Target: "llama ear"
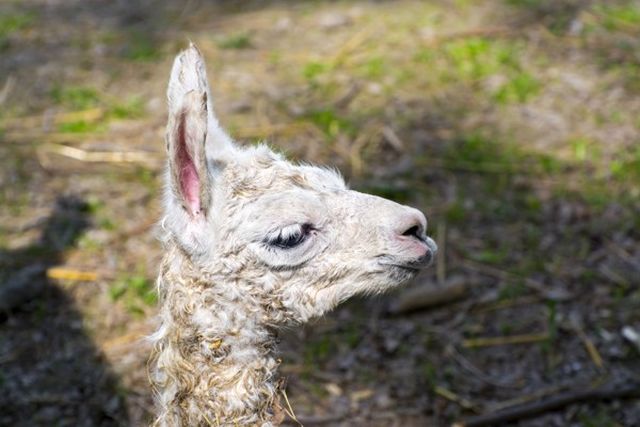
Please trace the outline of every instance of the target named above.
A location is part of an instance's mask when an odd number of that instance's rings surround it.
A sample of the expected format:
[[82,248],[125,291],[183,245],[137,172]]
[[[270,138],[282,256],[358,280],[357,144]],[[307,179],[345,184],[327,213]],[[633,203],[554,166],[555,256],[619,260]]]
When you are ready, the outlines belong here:
[[[169,159],[170,183],[172,194],[193,218],[206,213],[210,195],[210,177],[207,164],[205,146],[208,140],[216,137],[217,122],[210,111],[210,99],[204,63],[200,54],[195,46],[192,45],[175,59],[168,88],[168,100],[169,114],[166,138]],[[226,144],[224,137],[222,143]]]

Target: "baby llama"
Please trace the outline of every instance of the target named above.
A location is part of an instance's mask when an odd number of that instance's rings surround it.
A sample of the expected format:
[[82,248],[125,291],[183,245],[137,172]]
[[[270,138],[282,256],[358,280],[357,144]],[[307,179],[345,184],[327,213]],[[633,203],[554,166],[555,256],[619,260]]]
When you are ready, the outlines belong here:
[[436,252],[436,244],[425,235],[426,219],[420,211],[378,197],[348,190],[342,178],[331,169],[292,164],[266,146],[240,147],[223,131],[214,115],[204,62],[198,49],[192,45],[175,59],[168,87],[168,121],[166,140],[168,159],[163,225],[165,254],[158,280],[161,326],[153,336],[152,379],[158,402],[157,426],[273,426],[283,421],[276,372],[279,363],[274,354],[277,330],[285,325],[301,324],[328,311],[355,294],[379,294],[408,281],[429,264]]

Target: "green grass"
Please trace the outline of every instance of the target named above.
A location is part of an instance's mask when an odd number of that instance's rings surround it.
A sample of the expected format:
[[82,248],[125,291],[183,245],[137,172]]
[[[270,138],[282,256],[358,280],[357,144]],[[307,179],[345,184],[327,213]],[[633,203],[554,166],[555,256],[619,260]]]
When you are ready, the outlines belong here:
[[637,145],[626,152],[618,153],[617,157],[610,165],[610,172],[614,178],[620,181],[634,183],[636,187],[640,187],[640,146]]
[[414,195],[414,190],[411,188],[402,188],[396,187],[389,185],[365,185],[359,188],[359,191],[372,194],[395,201],[399,203],[407,203],[411,200]]
[[91,87],[81,86],[66,86],[58,85],[50,93],[53,102],[61,106],[66,110],[71,112],[99,108],[105,111],[103,115],[90,119],[83,119],[59,123],[57,127],[59,132],[72,133],[95,133],[105,131],[108,123],[113,120],[136,119],[143,117],[145,112],[144,101],[139,97],[130,97],[121,101],[119,97],[112,97]]
[[387,74],[387,68],[388,60],[382,57],[376,56],[366,60],[360,67],[360,73],[365,77],[372,80],[377,80],[381,78]]
[[615,413],[617,411],[611,405],[599,404],[595,413],[590,408],[580,407],[577,418],[583,427],[619,427],[621,425],[611,413]]
[[634,27],[638,27],[640,24],[640,5],[635,2],[626,2],[626,4],[608,5],[597,5],[593,10],[602,18],[602,24],[606,29],[611,31],[622,30]]
[[100,95],[96,89],[82,86],[55,86],[51,92],[51,96],[54,102],[71,110],[83,110],[98,106],[100,103]]
[[504,249],[495,250],[489,249],[485,249],[478,252],[471,253],[469,257],[474,260],[484,264],[502,264],[507,258],[508,252]]
[[438,377],[437,373],[438,371],[431,361],[425,359],[420,368],[420,373],[422,377],[427,384],[432,391],[437,385]]
[[[476,37],[463,40],[449,42],[442,49],[440,53],[444,57],[446,66],[441,71],[441,80],[445,83],[466,82],[473,83],[482,81],[492,76],[498,76],[503,80],[497,87],[490,90],[490,96],[496,101],[503,104],[516,102],[524,103],[539,93],[541,85],[537,78],[530,72],[525,69],[522,59],[524,48],[523,44],[517,41],[505,40],[494,40]],[[431,62],[428,52],[422,51],[418,53],[417,60]]]
[[[416,69],[409,76],[425,76],[421,79],[431,86],[443,87],[459,85],[465,85],[476,98],[500,104],[526,103],[540,93],[542,86],[538,78],[534,64],[539,63],[545,59],[539,53],[525,62],[524,59],[527,55],[525,42],[517,39],[495,39],[479,37],[473,37],[460,40],[453,40],[431,48],[420,47],[413,55],[412,59]],[[412,84],[415,85],[415,78],[411,78]]]
[[114,301],[122,301],[129,312],[133,314],[140,315],[145,314],[145,307],[151,307],[156,305],[157,301],[157,296],[153,282],[142,275],[132,275],[134,276],[123,277],[113,283],[109,289],[109,296]]
[[326,73],[330,72],[332,69],[331,65],[327,62],[315,61],[311,61],[304,65],[302,70],[302,74],[306,80],[311,82],[315,82],[319,77]]
[[506,0],[506,3],[516,6],[523,7],[539,7],[543,4],[544,0]]
[[478,80],[496,73],[505,67],[512,68],[517,65],[517,53],[513,45],[482,38],[476,37],[463,40],[449,42],[443,47],[443,52],[452,70],[452,75],[457,78],[461,78],[469,80]]
[[33,23],[35,19],[34,15],[29,13],[14,13],[4,12],[0,17],[0,51],[4,50],[9,47],[9,36],[14,33],[30,27]]
[[314,124],[325,133],[327,137],[334,138],[340,134],[345,133],[349,135],[354,135],[357,129],[356,125],[348,119],[338,115],[338,113],[331,109],[323,109],[310,112],[306,115],[306,119]]
[[110,118],[115,119],[134,119],[143,117],[145,113],[145,107],[143,98],[133,96],[127,99],[120,103],[116,103],[110,106],[108,114]]
[[123,53],[125,58],[133,61],[146,62],[151,62],[160,59],[162,55],[157,42],[148,32],[141,32],[133,31],[128,39],[126,48]]
[[313,369],[317,368],[317,364],[326,361],[330,354],[336,350],[335,345],[335,340],[332,336],[324,335],[314,339],[305,346],[304,353],[304,362],[306,367]]
[[57,126],[58,132],[71,133],[95,133],[100,132],[105,130],[104,124],[100,123],[92,122],[81,120],[65,123],[61,123]]
[[447,166],[452,169],[468,169],[471,171],[512,174],[516,172],[526,173],[531,164],[528,160],[525,153],[521,152],[512,144],[501,143],[494,139],[490,138],[478,133],[463,136],[458,140],[449,145],[444,155]]
[[498,88],[493,94],[494,99],[498,102],[503,104],[514,103],[525,103],[531,98],[539,93],[541,86],[540,82],[532,75],[526,72],[520,72],[514,74],[509,80]]
[[450,204],[446,209],[444,215],[448,223],[457,224],[462,224],[465,220],[467,216],[467,210],[463,205],[462,201],[456,201]]
[[250,35],[246,33],[235,33],[237,34],[232,34],[221,39],[217,42],[218,47],[222,49],[248,49],[252,47],[252,43]]

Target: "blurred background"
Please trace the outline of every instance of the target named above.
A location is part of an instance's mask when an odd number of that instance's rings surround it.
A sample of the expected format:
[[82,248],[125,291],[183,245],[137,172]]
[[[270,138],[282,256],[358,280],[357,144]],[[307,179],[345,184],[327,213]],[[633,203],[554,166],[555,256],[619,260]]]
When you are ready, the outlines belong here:
[[347,426],[401,426],[498,425],[502,419],[481,418],[508,408],[533,407],[529,418],[518,412],[506,425],[537,426],[640,426],[640,1],[521,0],[329,1],[1,0],[0,17],[0,426],[146,426],[154,407],[145,369],[150,348],[143,338],[156,327],[154,281],[162,251],[154,236],[159,206],[164,157],[165,89],[173,56],[192,39],[206,56],[217,114],[232,136],[246,145],[265,140],[292,159],[338,166],[352,187],[419,207],[429,216],[431,232],[441,248],[437,264],[405,289],[379,299],[350,301],[325,318],[283,335],[281,349],[288,396],[299,419],[306,425]]

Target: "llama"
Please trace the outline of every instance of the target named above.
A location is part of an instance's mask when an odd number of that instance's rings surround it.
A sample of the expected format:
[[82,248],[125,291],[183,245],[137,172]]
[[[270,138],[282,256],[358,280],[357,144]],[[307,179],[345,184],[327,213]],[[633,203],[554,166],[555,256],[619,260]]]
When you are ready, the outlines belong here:
[[284,419],[279,397],[283,383],[275,377],[279,361],[274,355],[277,329],[287,325],[299,324],[323,314],[355,294],[378,294],[408,281],[431,262],[437,245],[425,235],[426,219],[420,211],[378,197],[349,190],[336,171],[307,165],[294,165],[264,145],[241,149],[223,131],[214,115],[204,62],[197,48],[193,44],[175,58],[168,87],[168,120],[166,144],[168,155],[163,225],[165,252],[158,279],[161,327],[154,335],[151,379],[156,392],[159,411],[155,426],[274,426]]

